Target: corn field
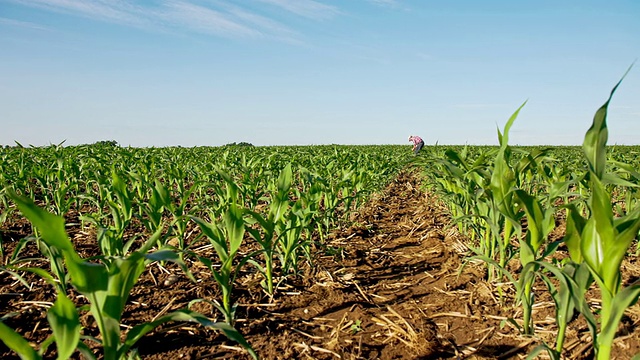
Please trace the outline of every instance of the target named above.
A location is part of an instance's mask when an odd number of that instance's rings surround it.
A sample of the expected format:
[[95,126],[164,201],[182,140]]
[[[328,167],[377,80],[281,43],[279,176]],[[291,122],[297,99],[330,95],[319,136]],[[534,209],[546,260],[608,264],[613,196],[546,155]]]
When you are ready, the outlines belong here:
[[[422,255],[416,252],[402,260],[382,256],[392,251],[370,239],[386,238],[374,221],[384,214],[362,221],[367,204],[385,207],[384,191],[394,184],[404,186],[398,196],[424,192],[423,202],[446,209],[447,225],[428,220],[408,226],[403,238],[419,243],[434,234],[454,231],[463,242],[461,266],[442,271],[438,276],[478,269],[497,306],[511,314],[502,317],[501,326],[530,341],[512,354],[557,359],[571,357],[567,335],[574,323],[583,322],[589,332],[582,334],[585,358],[610,359],[614,354],[614,341],[639,326],[637,303],[640,292],[638,273],[624,273],[623,263],[638,266],[640,218],[639,147],[607,145],[607,101],[596,113],[580,147],[525,147],[509,145],[509,130],[525,107],[517,110],[498,134],[499,146],[428,146],[416,157],[404,146],[358,146],[131,148],[108,144],[36,147],[13,146],[0,149],[0,252],[2,280],[0,338],[7,348],[0,349],[3,354],[24,359],[59,358],[116,359],[145,357],[148,338],[160,334],[169,340],[175,326],[195,337],[214,332],[214,346],[223,357],[284,358],[313,354],[317,358],[394,358],[381,350],[364,354],[361,335],[384,337],[379,343],[406,346],[409,354],[439,358],[479,356],[478,346],[464,348],[426,331],[426,320],[455,315],[441,312],[433,316],[424,315],[428,306],[415,310],[424,314],[422,323],[393,309],[401,304],[387,293],[375,292],[376,284],[346,276],[344,270],[370,262],[371,275],[398,260],[410,263],[412,277],[419,272],[435,279],[427,263],[412,263]],[[295,351],[278,348],[281,355],[261,352],[252,340],[251,325],[274,334],[280,328],[277,321],[264,323],[286,299],[301,295],[305,287],[338,283],[337,277],[363,299],[348,303],[339,322],[311,333],[299,329],[290,333],[303,337]],[[190,288],[188,284],[207,284],[162,304],[160,311],[129,320],[140,309],[140,287]],[[552,300],[554,317],[545,334],[536,323],[536,310],[542,299]],[[388,313],[348,320],[348,309],[363,303]],[[403,212],[389,232],[400,231],[410,215]],[[349,255],[349,244],[359,240],[371,243]],[[438,339],[439,349],[419,347],[430,336]],[[404,178],[409,175],[420,177],[419,189]],[[308,306],[296,316],[301,321],[313,309]],[[327,259],[343,265],[330,272]],[[321,311],[312,321],[330,321]],[[31,300],[39,290],[45,300]],[[640,351],[630,347],[628,359]],[[339,235],[351,228],[352,235]]]

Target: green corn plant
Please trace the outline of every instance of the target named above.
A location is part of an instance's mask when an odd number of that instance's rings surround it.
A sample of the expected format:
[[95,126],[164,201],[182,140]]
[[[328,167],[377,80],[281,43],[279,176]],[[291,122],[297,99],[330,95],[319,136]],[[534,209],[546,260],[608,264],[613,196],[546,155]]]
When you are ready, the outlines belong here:
[[591,275],[588,268],[584,263],[578,264],[571,260],[566,263],[562,267],[558,267],[554,264],[540,260],[536,260],[527,264],[527,266],[522,270],[530,273],[535,272],[534,268],[541,268],[553,274],[558,281],[560,286],[559,288],[544,274],[537,272],[547,286],[556,308],[556,322],[558,329],[555,347],[550,346],[544,342],[536,347],[528,354],[527,359],[535,359],[541,352],[546,351],[551,359],[558,360],[562,359],[562,352],[565,339],[566,331],[569,321],[573,318],[573,314],[577,311],[581,312],[585,311],[590,315],[585,319],[593,337],[596,333],[596,321],[589,311],[587,302],[583,296],[593,282]]
[[[637,236],[640,229],[640,208],[629,209],[625,215],[618,217],[614,216],[611,196],[604,184],[618,183],[619,179],[606,171],[607,162],[606,147],[608,132],[606,121],[608,106],[615,91],[622,80],[613,89],[607,101],[595,114],[592,125],[587,132],[582,146],[588,169],[588,185],[592,193],[587,202],[589,212],[588,217],[580,219],[582,217],[576,208],[571,209],[575,227],[573,236],[577,239],[570,246],[568,242],[569,251],[582,258],[600,290],[602,303],[598,322],[598,332],[592,335],[597,359],[609,359],[614,338],[618,327],[626,308],[634,304],[640,295],[640,282],[636,282],[621,290],[620,266],[632,242]],[[594,318],[589,309],[580,305],[580,310],[587,320]]]
[[615,166],[615,171],[616,177],[621,181],[616,183],[616,185],[620,185],[615,189],[621,191],[622,193],[615,202],[615,209],[617,214],[622,215],[626,213],[629,209],[633,209],[638,206],[640,198],[640,188],[636,184],[640,182],[640,172],[637,171],[634,165],[615,160],[608,160],[608,163]]
[[458,225],[459,232],[470,234],[471,240],[479,239],[478,252],[493,258],[495,248],[492,244],[491,218],[495,211],[491,204],[490,198],[491,192],[486,190],[490,184],[491,176],[488,159],[492,155],[487,152],[482,152],[474,159],[469,152],[469,148],[465,146],[459,153],[452,149],[447,149],[444,154],[445,158],[442,162],[446,170],[445,177],[441,182],[450,195],[450,203],[448,207],[452,209],[453,222]]
[[370,173],[369,174],[369,169],[365,169],[361,164],[365,161],[361,161],[359,166],[356,166],[353,173],[352,172],[351,181],[353,185],[352,192],[353,190],[353,203],[354,209],[358,209],[366,199],[369,190],[371,185],[372,177]]
[[122,256],[127,253],[131,243],[127,244],[123,243],[125,231],[131,221],[133,214],[133,210],[132,201],[135,195],[128,188],[122,177],[114,170],[112,172],[112,190],[109,194],[108,204],[113,222],[112,227],[103,232],[104,236],[104,241],[98,241],[103,254],[109,256],[113,255],[118,256]]
[[[10,206],[8,197],[6,194],[6,188],[3,187],[0,191],[0,228],[2,228],[6,221],[13,211],[13,208]],[[0,265],[5,264],[5,255],[3,239],[3,232],[0,232]]]
[[[534,302],[534,295],[532,291],[533,284],[535,279],[534,275],[536,267],[528,267],[527,265],[547,255],[540,255],[540,249],[546,241],[548,236],[555,226],[554,208],[544,208],[540,201],[523,190],[517,189],[514,194],[524,211],[527,219],[527,227],[525,236],[520,238],[520,243],[519,256],[523,269],[519,275],[518,298],[522,299],[523,309],[523,329],[525,334],[533,334],[534,329],[531,315]],[[554,251],[551,248],[549,252]]]
[[342,215],[343,219],[348,221],[350,215],[353,210],[358,208],[368,191],[370,181],[372,181],[367,156],[363,154],[359,154],[355,159],[351,159],[351,154],[346,153],[342,162],[351,165],[347,168],[343,168],[341,176],[342,178],[338,185],[342,199],[343,205],[343,211]]
[[[524,241],[521,238],[521,262],[523,266],[517,286],[518,296],[524,302],[524,319],[529,318],[526,301],[530,298],[529,304],[533,304],[532,297],[524,295],[536,274],[541,277],[548,288],[556,307],[556,322],[558,329],[554,348],[544,343],[533,349],[528,358],[533,360],[541,351],[547,351],[552,359],[561,359],[567,326],[576,311],[583,313],[593,337],[597,335],[595,318],[589,310],[585,295],[594,281],[587,266],[583,261],[580,245],[581,234],[585,221],[580,215],[580,211],[577,207],[576,202],[560,206],[566,209],[566,226],[565,236],[563,240],[569,250],[570,259],[566,259],[558,264],[546,262],[544,258],[555,250],[558,243],[549,244],[542,255],[538,256],[538,250],[544,243],[549,231],[553,229],[552,217],[555,210],[551,207],[551,201],[531,196],[522,190],[516,190],[516,195],[523,207],[527,208],[526,213],[528,221],[528,228],[534,231],[527,234]],[[564,185],[555,188],[551,186],[553,195],[548,196],[552,199],[568,197],[566,192],[568,180]],[[554,275],[560,284],[559,289],[545,274],[537,269],[544,270]],[[530,323],[524,320],[525,326]],[[537,241],[533,239],[542,239]]]
[[[12,274],[17,279],[26,287],[30,289],[31,285],[19,274],[22,272],[29,272],[39,276],[62,293],[66,293],[68,288],[68,277],[64,265],[64,259],[61,250],[45,242],[38,236],[39,232],[35,227],[34,232],[35,235],[26,237],[18,241],[13,253],[9,258],[6,265],[0,268],[2,270]],[[20,252],[32,241],[36,246],[49,264],[50,272],[40,267],[20,266],[23,264],[29,264],[33,261],[43,259],[27,258],[20,258]]]
[[291,209],[288,213],[284,222],[285,228],[283,233],[278,239],[279,256],[283,275],[283,279],[290,273],[297,274],[298,270],[298,261],[304,254],[309,261],[311,257],[310,241],[308,235],[305,239],[302,234],[313,227],[313,217],[314,213],[308,208],[303,208],[302,202],[298,200],[293,205]]
[[[156,228],[161,220],[165,211],[172,215],[172,220],[169,226],[171,230],[171,234],[163,238],[163,242],[172,238],[177,240],[177,248],[181,250],[185,250],[187,246],[185,239],[186,227],[189,220],[188,213],[197,211],[198,206],[189,207],[191,202],[191,198],[194,193],[200,187],[201,183],[197,181],[187,188],[183,181],[176,181],[177,191],[173,194],[169,187],[165,186],[160,179],[154,179],[154,186],[149,186],[151,193],[148,201],[142,201],[141,212],[146,216],[141,219],[147,228]],[[173,173],[168,176],[172,178],[179,178],[185,175],[181,172],[173,168]],[[174,202],[174,194],[180,201]]]
[[[301,202],[304,216],[304,223],[307,224],[304,228],[304,232],[307,239],[311,239],[316,224],[319,211],[320,203],[322,196],[322,185],[317,180],[317,174],[314,174],[306,168],[300,168],[298,174],[301,180],[301,184],[299,188],[293,188],[295,198],[296,198]],[[322,232],[318,235],[322,236]]]
[[[144,270],[147,263],[157,261],[174,261],[184,267],[175,253],[165,250],[148,253],[157,242],[160,232],[156,233],[138,250],[126,257],[114,257],[105,263],[95,263],[84,260],[77,254],[65,231],[64,219],[41,209],[30,200],[14,194],[9,194],[20,210],[40,231],[42,238],[50,247],[58,249],[64,257],[71,283],[78,292],[86,297],[89,302],[89,310],[99,329],[101,336],[101,340],[93,339],[102,345],[104,359],[109,360],[124,359],[138,340],[161,324],[171,321],[190,321],[220,330],[228,337],[238,342],[254,355],[253,351],[241,334],[228,324],[213,322],[198,313],[185,309],[170,313],[151,322],[132,327],[122,339],[120,325],[125,306],[131,290]],[[84,342],[77,342],[76,346],[86,358],[96,359]],[[72,311],[65,308],[65,312],[70,312],[68,327],[80,326]],[[16,339],[15,334],[9,333],[10,339]],[[18,339],[16,346],[23,347]],[[68,339],[58,339],[58,341],[68,341]]]
[[47,310],[47,319],[53,334],[45,340],[41,345],[39,351],[32,348],[28,341],[15,331],[0,321],[0,340],[24,360],[37,360],[42,359],[44,353],[52,342],[56,343],[57,359],[66,359],[70,358],[77,348],[80,338],[81,327],[78,313],[74,303],[63,293],[58,292],[56,300],[52,306]]
[[542,261],[536,261],[528,264],[528,267],[537,266],[546,270],[553,274],[559,281],[559,288],[556,288],[554,283],[545,275],[541,275],[547,287],[556,307],[556,323],[558,327],[555,348],[551,348],[545,344],[540,348],[546,350],[554,358],[560,359],[566,335],[568,324],[576,311],[587,315],[585,317],[589,330],[594,338],[597,333],[597,328],[596,320],[589,310],[589,306],[585,298],[585,294],[593,282],[593,278],[586,264],[584,263],[577,263],[571,260],[559,268],[550,263]]
[[532,273],[538,268],[543,269],[554,275],[560,285],[559,289],[545,274],[539,273],[548,288],[556,308],[556,323],[558,328],[555,349],[544,343],[533,349],[527,359],[534,359],[541,351],[546,351],[552,359],[561,359],[567,326],[576,311],[580,312],[584,316],[593,339],[597,339],[597,320],[590,310],[585,296],[594,281],[590,271],[582,256],[581,245],[581,235],[586,221],[581,215],[575,203],[562,206],[566,209],[566,229],[563,241],[569,251],[570,258],[563,261],[559,264],[546,262],[542,259],[530,262],[522,269],[523,273]]
[[304,200],[299,198],[293,205],[286,219],[286,233],[279,243],[281,263],[284,276],[289,273],[298,274],[298,260],[304,256],[311,267],[313,267],[312,244],[312,232],[315,227],[315,214],[316,216],[315,204],[311,204],[311,207],[307,207],[308,203]]
[[59,215],[63,215],[68,213],[72,205],[75,201],[73,195],[77,192],[79,176],[78,175],[78,167],[72,162],[66,167],[62,155],[58,155],[57,161],[57,168],[55,171],[55,180],[52,185],[52,197],[55,213]]
[[204,235],[208,238],[216,253],[220,262],[220,267],[216,269],[211,259],[206,257],[198,256],[199,260],[208,267],[222,291],[222,305],[215,303],[218,309],[223,315],[227,324],[233,324],[235,317],[235,305],[232,301],[232,294],[235,277],[240,264],[234,269],[234,260],[243,240],[245,232],[245,223],[243,217],[243,210],[234,203],[230,203],[228,209],[224,212],[221,223],[212,218],[212,222],[208,222],[200,218],[191,215],[191,218],[199,227]]
[[[276,236],[275,231],[276,223],[258,213],[246,208],[245,212],[248,216],[246,220],[248,225],[259,224],[260,228],[247,227],[246,229],[249,234],[260,246],[260,250],[248,255],[248,263],[256,267],[265,279],[260,283],[270,297],[274,295],[274,281],[273,277],[274,263],[274,254],[276,250],[275,244]],[[264,257],[264,266],[252,258],[262,253]]]
[[[291,208],[293,203],[290,199],[291,187],[292,189],[293,174],[291,164],[287,164],[281,171],[276,182],[271,187],[272,198],[269,208],[268,220],[275,223],[276,243],[281,245],[289,232],[287,225],[288,220],[292,212]],[[281,259],[289,259],[289,254],[283,254],[283,249],[286,253],[286,248],[278,247],[280,250],[280,255]],[[286,267],[285,263],[281,261],[281,266]]]
[[342,169],[341,173],[341,179],[336,186],[339,191],[341,198],[343,206],[342,207],[342,218],[347,220],[351,210],[351,205],[355,200],[357,196],[357,187],[356,174],[358,163],[358,159],[355,159],[354,163],[350,167],[346,169]]
[[144,227],[152,233],[154,233],[161,227],[163,215],[164,214],[166,201],[169,197],[166,187],[161,183],[159,179],[154,179],[154,186],[149,186],[151,193],[147,201],[142,201],[140,205],[140,210],[137,214]]
[[322,197],[322,217],[320,225],[322,225],[321,232],[329,232],[335,224],[335,217],[334,215],[340,202],[339,189],[335,188],[335,183],[331,180],[331,175],[337,172],[338,165],[336,160],[332,160],[326,166],[327,177],[321,176],[316,179],[323,186]]
[[250,210],[244,210],[248,217],[247,221],[251,224],[256,223],[260,225],[260,230],[252,228],[247,228],[248,234],[259,244],[261,248],[257,253],[248,256],[256,255],[260,253],[264,254],[264,267],[254,260],[249,258],[248,262],[253,265],[261,272],[264,277],[263,287],[269,296],[274,296],[274,287],[273,272],[274,266],[273,261],[279,239],[283,232],[285,215],[289,212],[290,204],[289,196],[292,184],[293,174],[290,163],[281,170],[279,175],[274,184],[269,186],[269,191],[271,194],[271,200],[266,218],[257,212]]
[[[178,241],[178,248],[183,251],[186,247],[185,240],[186,227],[189,220],[188,214],[198,211],[198,206],[192,206],[191,197],[201,185],[200,181],[193,181],[189,185],[185,172],[178,168],[172,168],[169,176],[173,181],[176,190],[172,196],[168,189],[160,193],[167,197],[163,196],[165,208],[169,211],[173,218],[170,225],[173,231],[173,235]],[[174,202],[173,197],[179,200]]]
[[270,175],[262,164],[266,160],[258,156],[248,158],[246,153],[242,153],[240,168],[241,179],[240,182],[242,185],[240,189],[246,205],[249,209],[253,209],[262,201],[266,200],[267,181]]
[[240,205],[244,205],[243,198],[238,195],[242,192],[239,185],[232,177],[229,173],[222,168],[218,167],[215,170],[219,177],[222,179],[225,186],[213,186],[218,196],[218,203],[215,209],[215,213],[221,213],[230,203],[237,204],[240,200]]
[[[111,181],[109,182],[106,177],[100,175],[95,181],[95,185],[97,189],[97,194],[85,196],[86,199],[90,199],[94,204],[96,212],[92,214],[83,214],[80,219],[97,227],[97,241],[103,255],[108,256],[122,256],[126,254],[133,243],[134,239],[124,242],[124,238],[125,232],[133,217],[133,200],[135,195],[133,191],[129,190],[121,176],[112,167],[111,174]],[[110,216],[106,216],[101,212],[105,208],[109,210]]]
[[[492,212],[491,225],[493,229],[500,229],[498,232],[493,234],[494,240],[492,246],[497,245],[499,249],[499,266],[503,268],[507,264],[511,237],[514,233],[520,233],[520,221],[521,215],[516,212],[516,203],[513,190],[516,184],[516,179],[517,175],[514,170],[510,165],[511,151],[508,142],[508,137],[510,128],[517,117],[521,109],[525,106],[526,101],[514,112],[505,125],[503,134],[498,128],[498,135],[500,148],[497,154],[489,188],[491,192],[491,206],[494,210]],[[495,254],[492,248],[491,254]]]
[[[592,334],[592,338],[596,338],[596,321],[593,315],[589,311],[585,296],[594,280],[582,256],[581,247],[581,234],[584,228],[585,221],[574,204],[567,204],[566,209],[566,217],[565,236],[563,240],[569,251],[570,259],[560,270],[556,270],[550,263],[541,263],[541,265],[550,270],[561,283],[561,287],[554,298],[556,305],[556,320],[559,329],[555,348],[556,354],[561,354],[566,332],[567,323],[572,316],[575,310],[583,313]],[[546,281],[547,285],[551,290],[551,295],[555,292],[550,282]]]
[[476,254],[472,259],[481,259],[487,264],[487,276],[490,281],[494,280],[499,273],[508,277],[512,284],[517,285],[512,275],[507,272],[505,267],[512,254],[511,237],[515,235],[520,239],[522,230],[519,222],[524,213],[518,210],[519,206],[515,193],[517,175],[511,164],[511,149],[508,144],[509,131],[519,112],[527,102],[525,102],[514,112],[505,125],[503,134],[498,128],[499,147],[493,162],[493,169],[480,172],[479,174],[491,173],[488,181],[481,179],[477,182],[483,186],[474,192],[474,200],[477,204],[473,208],[477,212],[470,214],[481,219],[486,223],[488,231],[483,231],[479,249],[471,248]]

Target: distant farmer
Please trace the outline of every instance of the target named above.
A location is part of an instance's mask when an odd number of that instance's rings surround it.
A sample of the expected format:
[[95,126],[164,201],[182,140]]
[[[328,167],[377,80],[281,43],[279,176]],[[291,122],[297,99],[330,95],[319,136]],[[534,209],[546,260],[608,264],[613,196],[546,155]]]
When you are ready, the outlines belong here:
[[414,153],[414,155],[417,155],[424,145],[424,141],[418,136],[414,135],[412,135],[407,139],[411,142],[413,142],[413,147],[412,149]]

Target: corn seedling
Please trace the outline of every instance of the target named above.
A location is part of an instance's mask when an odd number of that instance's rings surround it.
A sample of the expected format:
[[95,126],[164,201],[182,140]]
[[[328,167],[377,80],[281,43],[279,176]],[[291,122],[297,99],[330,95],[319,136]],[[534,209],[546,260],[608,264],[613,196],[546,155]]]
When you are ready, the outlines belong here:
[[521,292],[518,297],[522,299],[523,309],[523,329],[525,334],[533,334],[533,325],[531,315],[534,302],[534,295],[532,291],[533,283],[535,278],[534,273],[536,269],[526,266],[540,258],[539,250],[546,241],[549,234],[555,227],[554,216],[555,209],[551,208],[544,208],[536,198],[528,194],[523,190],[517,189],[514,193],[517,200],[521,205],[526,215],[527,221],[527,227],[525,236],[520,238],[520,251],[519,256],[523,269],[520,274],[519,280],[520,284],[518,288]]
[[234,270],[233,262],[242,243],[245,232],[245,225],[243,217],[243,211],[236,205],[232,203],[223,215],[221,224],[214,219],[212,223],[197,217],[192,217],[199,227],[204,235],[208,238],[216,253],[220,262],[220,267],[216,268],[211,260],[205,257],[198,257],[200,261],[208,267],[222,291],[222,305],[216,304],[217,308],[221,311],[225,318],[225,322],[230,325],[233,324],[235,316],[235,306],[232,302],[232,298],[233,283],[238,269]]
[[605,188],[605,181],[613,177],[606,173],[606,144],[608,136],[606,118],[609,102],[620,82],[613,89],[608,100],[595,114],[592,126],[587,132],[584,139],[583,148],[588,167],[592,194],[589,200],[590,215],[585,221],[580,233],[580,248],[582,256],[601,292],[602,304],[599,321],[599,332],[594,342],[597,359],[609,359],[612,345],[618,326],[625,310],[637,301],[640,294],[640,283],[636,282],[621,290],[620,265],[631,243],[637,236],[640,229],[640,208],[629,210],[626,215],[616,218],[613,213],[611,197]]
[[7,346],[18,354],[22,359],[29,360],[33,360],[42,359],[44,352],[48,349],[50,344],[55,342],[57,351],[57,359],[68,359],[75,351],[79,343],[81,327],[77,310],[74,303],[63,293],[58,292],[56,300],[52,306],[47,310],[47,319],[53,334],[41,344],[40,349],[36,351],[25,338],[0,321],[0,338]]

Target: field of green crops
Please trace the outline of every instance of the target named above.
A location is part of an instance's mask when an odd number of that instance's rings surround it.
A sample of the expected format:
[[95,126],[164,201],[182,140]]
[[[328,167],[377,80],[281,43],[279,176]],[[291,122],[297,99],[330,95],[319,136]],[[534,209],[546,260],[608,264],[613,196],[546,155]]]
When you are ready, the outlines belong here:
[[[26,360],[55,356],[65,359],[80,353],[86,358],[122,359],[136,356],[136,344],[146,335],[165,323],[189,321],[221,332],[255,358],[260,357],[236,326],[237,294],[234,290],[237,276],[249,269],[255,273],[266,302],[276,301],[283,286],[302,275],[301,268],[313,268],[315,252],[328,250],[323,241],[328,234],[351,221],[351,214],[405,169],[419,171],[427,187],[448,209],[454,227],[468,239],[468,262],[485,263],[487,279],[497,296],[513,288],[514,323],[523,335],[537,336],[531,315],[541,291],[550,294],[555,304],[557,332],[555,343],[541,343],[530,351],[561,358],[567,324],[580,316],[589,326],[593,352],[598,359],[609,359],[611,347],[626,310],[637,302],[640,291],[638,277],[622,279],[621,264],[628,257],[638,257],[637,235],[640,229],[640,194],[639,147],[607,146],[606,103],[597,113],[581,147],[511,147],[507,137],[517,111],[499,134],[500,146],[428,146],[415,158],[407,146],[335,146],[273,147],[234,146],[186,148],[124,148],[110,142],[84,146],[8,147],[0,149],[0,249],[2,284],[19,284],[28,290],[35,281],[44,281],[55,293],[55,301],[43,304],[47,308],[46,323],[35,325],[48,330],[46,339],[34,339],[14,330],[18,314],[7,292],[0,299],[0,338],[8,348]],[[194,283],[199,280],[190,270],[197,262],[216,282],[218,298],[192,298],[189,304],[206,303],[217,309],[215,320],[189,307],[161,314],[134,326],[122,326],[129,295],[142,273],[152,266],[178,266]],[[599,302],[588,301],[584,294],[596,288]],[[88,314],[94,320],[88,324],[80,318]],[[84,238],[81,250],[76,239]]]
[[[139,338],[166,321],[196,321],[203,325],[219,329],[251,351],[250,346],[234,328],[234,278],[241,267],[254,267],[263,277],[261,285],[270,297],[275,296],[277,284],[297,275],[301,263],[311,261],[315,235],[322,243],[322,236],[349,218],[350,212],[393,177],[411,158],[402,146],[358,146],[260,147],[238,146],[211,148],[175,148],[149,149],[123,148],[104,143],[77,147],[52,146],[44,148],[3,148],[0,181],[4,187],[0,194],[2,235],[0,250],[4,276],[10,275],[29,286],[23,274],[29,272],[41,277],[57,290],[57,300],[50,308],[48,317],[53,336],[36,351],[6,325],[0,323],[0,336],[8,346],[30,358],[38,357],[54,342],[63,359],[78,350],[91,359],[91,350],[80,341],[81,329],[76,308],[67,295],[72,288],[89,299],[89,310],[98,328],[105,358],[114,359],[126,356]],[[180,264],[187,273],[186,264],[195,260],[207,266],[222,291],[221,299],[193,299],[213,302],[225,320],[216,323],[187,308],[128,330],[125,340],[121,339],[120,321],[129,293],[143,270],[153,262]],[[77,253],[67,233],[70,228],[94,234],[99,253],[86,260]],[[22,253],[30,245],[36,245],[50,265],[45,268],[32,268],[32,258]],[[33,236],[18,238],[12,230],[24,216],[33,224]],[[214,256],[200,256],[202,248],[214,248]]]
[[[636,258],[640,251],[636,241],[640,227],[638,147],[607,147],[608,133],[606,121],[609,100],[596,113],[591,127],[587,130],[582,148],[511,148],[508,143],[509,130],[518,115],[519,108],[507,122],[502,132],[498,132],[500,146],[496,149],[465,148],[458,151],[451,149],[424,162],[430,168],[426,173],[434,190],[445,201],[462,233],[471,234],[473,255],[470,259],[484,261],[487,266],[489,280],[507,281],[517,292],[516,299],[522,310],[522,334],[535,335],[531,316],[535,301],[534,281],[539,276],[546,284],[556,306],[557,335],[555,344],[541,344],[532,354],[546,351],[551,358],[561,358],[567,324],[579,312],[588,323],[597,359],[610,359],[611,347],[626,309],[637,302],[640,294],[640,282],[636,276],[627,284],[622,284],[621,265],[630,250]],[[595,284],[601,293],[597,309],[590,306],[584,294]],[[563,236],[551,242],[550,236],[562,221],[565,228]],[[516,275],[506,266],[513,258],[520,262],[520,270]],[[560,246],[568,250],[568,256],[558,259],[552,257]],[[629,249],[635,243],[636,250]]]

